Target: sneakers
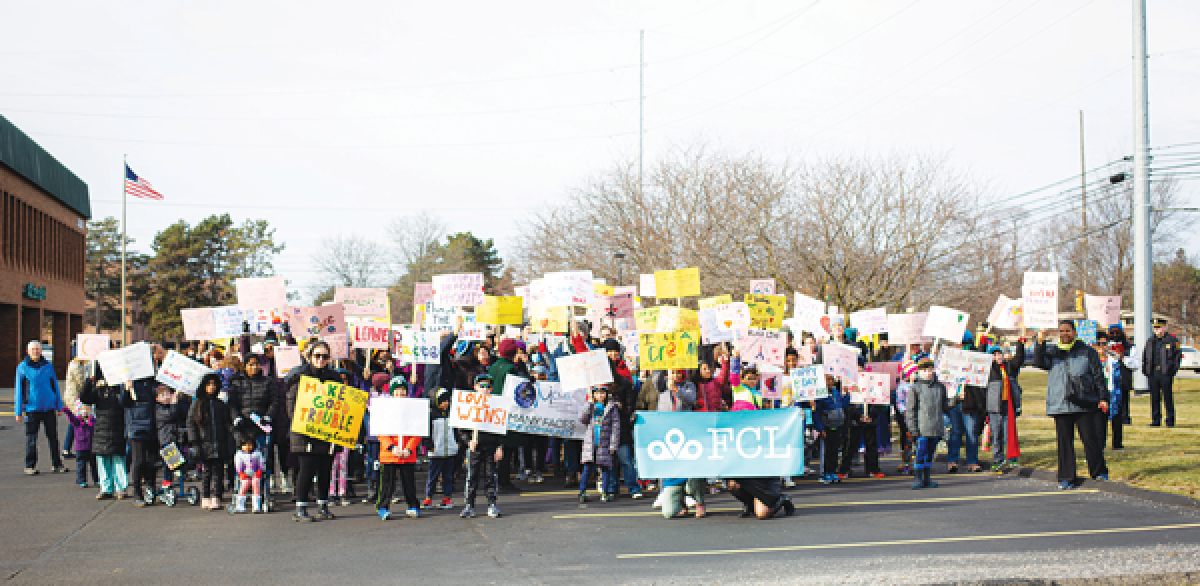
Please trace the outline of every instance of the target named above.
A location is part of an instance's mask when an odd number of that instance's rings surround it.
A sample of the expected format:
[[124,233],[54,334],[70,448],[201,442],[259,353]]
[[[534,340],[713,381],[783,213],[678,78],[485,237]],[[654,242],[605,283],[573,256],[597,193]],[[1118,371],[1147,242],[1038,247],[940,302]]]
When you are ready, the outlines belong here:
[[247,497],[239,494],[236,498],[236,504],[233,512],[240,513],[246,513],[246,503]]
[[791,477],[785,477],[783,480],[783,486],[787,488],[795,488],[796,484]]
[[58,474],[65,473],[69,472],[69,469],[64,466],[56,466],[52,468],[52,473]]
[[836,476],[831,474],[824,474],[819,477],[819,482],[823,484],[831,484],[837,482]]
[[662,508],[663,504],[663,497],[661,493],[659,495],[652,504],[652,508]]
[[520,481],[524,481],[528,479],[528,474],[524,471],[517,473],[515,479]]
[[428,509],[433,508],[432,498],[426,497],[421,503],[421,508]]
[[499,518],[503,515],[500,510],[496,504],[492,504],[488,506],[488,511],[487,513],[490,518]]
[[148,502],[139,497],[134,501],[134,506],[137,507],[143,507],[147,506]]
[[79,486],[80,488],[84,488],[84,489],[88,488],[89,485],[85,482],[84,483],[80,483]]
[[885,478],[885,474],[881,472],[876,472],[869,474],[870,477],[876,479],[881,479]]
[[252,496],[252,502],[251,509],[252,513],[258,514],[267,512],[265,505],[264,505],[262,496]]
[[349,499],[343,496],[339,500],[339,505],[345,507],[343,506],[348,506],[351,504]]
[[697,503],[696,499],[691,496],[685,495],[685,506],[689,508],[694,507]]
[[443,497],[437,508],[444,509],[451,509],[453,506],[453,500],[447,497]]
[[1060,490],[1072,490],[1074,487],[1071,481],[1060,481],[1058,488]]
[[302,505],[298,504],[296,510],[293,515],[293,520],[299,522],[310,522],[314,521],[314,518],[308,514],[306,505]]
[[318,508],[316,517],[323,520],[333,520],[337,517],[330,512],[328,503],[318,503]]
[[541,473],[537,473],[530,482],[537,483],[542,483],[544,482],[544,478]]
[[1107,482],[1109,481],[1109,475],[1107,474],[1102,474],[1095,477],[1093,478],[1096,480],[1101,480]]
[[39,471],[35,468],[25,468],[24,470],[24,474],[32,476],[33,475],[38,475]]
[[611,494],[606,493],[602,493],[600,498],[601,502],[611,502],[615,500],[615,496]]
[[474,518],[476,515],[473,505],[466,505],[460,513],[460,518]]
[[642,499],[643,497],[642,493],[640,492],[635,492],[630,495],[630,498],[635,499]]
[[849,477],[849,473],[837,473],[839,474],[835,474],[837,481],[845,480]]
[[101,492],[96,495],[95,500],[109,500],[114,498],[112,493]]
[[990,468],[990,472],[997,473],[1003,473],[1004,465],[1000,463],[995,463]]
[[580,493],[578,497],[579,503],[583,504],[588,502],[590,500],[589,499],[586,493]]
[[391,517],[389,509],[385,508],[381,508],[377,511],[380,519],[386,521],[390,519]]
[[414,508],[407,508],[406,515],[411,518],[420,518],[420,512],[418,508],[412,507]]

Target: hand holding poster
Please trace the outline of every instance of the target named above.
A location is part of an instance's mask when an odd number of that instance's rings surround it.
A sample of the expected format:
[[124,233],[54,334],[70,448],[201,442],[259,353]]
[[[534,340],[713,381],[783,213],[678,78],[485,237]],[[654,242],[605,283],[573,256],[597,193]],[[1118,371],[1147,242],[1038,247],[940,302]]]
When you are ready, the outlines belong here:
[[454,390],[452,397],[449,418],[451,427],[476,430],[496,434],[504,435],[507,431],[507,400],[502,396],[494,396],[487,393],[459,390]]
[[246,309],[255,309],[278,308],[287,306],[287,295],[284,277],[261,277],[259,278],[240,278],[235,280],[235,285],[239,306]]
[[440,347],[441,333],[432,332],[404,331],[402,335],[403,344],[401,348],[401,359],[406,362],[418,364],[440,364]]
[[510,374],[505,380],[504,396],[508,403],[507,430],[517,432],[572,439],[582,439],[587,427],[580,422],[580,416],[587,402],[588,391],[584,389],[564,391],[560,382],[534,381]]
[[237,305],[212,308],[213,322],[214,326],[213,339],[225,339],[239,336],[244,333],[244,323],[249,319],[251,312],[245,311]]
[[821,323],[821,318],[825,316],[825,310],[826,306],[825,302],[797,292],[794,295],[794,310],[793,317],[797,320],[801,330],[816,333],[825,331]]
[[356,348],[373,349],[383,349],[390,348],[392,335],[390,324],[383,323],[359,322],[354,328],[354,334],[353,345]]
[[886,373],[859,372],[857,390],[851,392],[850,402],[854,404],[870,404],[885,405],[890,404],[890,375]]
[[432,281],[433,300],[439,307],[455,308],[463,306],[478,306],[484,304],[484,279],[482,273],[439,275],[433,276]]
[[160,382],[178,391],[194,396],[203,377],[214,371],[180,353],[169,350],[155,378]]
[[933,338],[922,335],[928,314],[923,312],[908,314],[888,314],[888,340],[890,345],[901,345],[933,343]]
[[793,394],[792,401],[813,401],[828,397],[829,393],[826,383],[823,365],[816,365],[800,367],[793,370],[790,376]]
[[1099,325],[1107,327],[1120,323],[1121,300],[1121,296],[1100,296],[1084,295],[1084,301],[1087,319],[1096,321]]
[[783,366],[786,348],[786,337],[783,332],[754,329],[748,329],[737,341],[736,345],[742,360],[758,363],[765,363]]
[[567,390],[584,389],[589,389],[594,385],[613,382],[612,374],[606,352],[602,349],[595,350],[558,358],[556,362],[562,387]]
[[213,312],[212,308],[196,308],[192,309],[182,309],[180,310],[185,339],[196,341],[211,340],[215,338],[215,326]]
[[76,350],[77,358],[84,361],[94,360],[99,353],[109,350],[110,344],[110,338],[109,334],[77,334]]
[[701,295],[699,272],[697,267],[663,271],[655,271],[654,276],[656,296],[662,298],[673,298],[697,296]]
[[156,373],[153,362],[151,346],[144,342],[138,342],[122,348],[99,353],[96,358],[107,380],[113,383],[119,383],[129,380],[136,380],[154,377]]
[[485,296],[483,305],[476,310],[477,321],[484,324],[501,325],[519,325],[523,323],[523,299],[519,296]]
[[851,326],[857,329],[860,336],[867,336],[884,333],[888,331],[888,325],[886,309],[882,308],[877,308],[853,312],[849,317]]
[[715,308],[701,309],[698,314],[700,328],[704,344],[713,344],[721,342],[730,342],[735,339],[733,330],[725,327],[720,321]]
[[275,348],[275,362],[277,374],[281,378],[285,377],[292,369],[300,366],[302,362],[298,346],[279,346]]
[[335,292],[334,301],[342,304],[345,316],[365,317],[383,319],[387,319],[389,312],[389,306],[387,290],[383,288],[360,288],[338,287]]
[[968,325],[969,314],[954,309],[931,305],[923,331],[923,335],[956,342],[961,341]]
[[676,332],[668,333],[644,332],[640,334],[639,347],[639,368],[647,370],[693,369],[698,367],[698,352],[699,332]]
[[749,289],[752,294],[763,295],[775,295],[776,291],[776,284],[774,278],[768,279],[750,280],[750,287]]
[[822,345],[822,357],[825,374],[831,374],[843,382],[856,383],[858,376],[858,349],[847,345],[834,342]]
[[1022,291],[1025,326],[1032,328],[1056,328],[1058,324],[1059,280],[1058,272],[1025,272]]
[[762,295],[746,294],[743,299],[749,310],[751,319],[750,327],[759,329],[776,330],[780,328],[786,313],[786,296],[778,295]]
[[292,334],[298,338],[305,337],[322,337],[332,334],[347,334],[342,304],[332,304],[318,307],[289,307],[289,324]]
[[549,273],[544,276],[543,282],[546,294],[546,306],[586,306],[591,304],[594,296],[593,276],[591,271],[566,271],[562,272]]
[[384,396],[376,396],[369,399],[368,408],[370,413],[368,434],[373,436],[384,435],[429,437],[430,403],[428,399]]
[[323,382],[310,376],[300,376],[290,431],[352,449],[356,445],[367,404],[368,394],[360,389],[333,382]]

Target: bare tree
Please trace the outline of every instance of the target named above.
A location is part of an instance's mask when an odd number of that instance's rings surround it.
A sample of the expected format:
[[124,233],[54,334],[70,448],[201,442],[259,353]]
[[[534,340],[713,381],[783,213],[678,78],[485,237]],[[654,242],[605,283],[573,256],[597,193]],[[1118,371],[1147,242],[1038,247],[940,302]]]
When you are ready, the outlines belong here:
[[349,287],[366,287],[372,284],[380,285],[389,281],[391,274],[388,258],[384,246],[376,240],[356,235],[347,236],[339,235],[322,239],[320,251],[312,256],[312,260],[321,273],[323,283],[317,289],[324,289],[331,285],[337,285]]

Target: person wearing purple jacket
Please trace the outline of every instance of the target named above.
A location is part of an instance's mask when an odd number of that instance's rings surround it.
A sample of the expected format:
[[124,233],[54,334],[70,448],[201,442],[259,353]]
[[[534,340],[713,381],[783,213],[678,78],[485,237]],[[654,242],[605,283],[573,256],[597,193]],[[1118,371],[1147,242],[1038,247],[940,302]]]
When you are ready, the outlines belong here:
[[99,482],[98,472],[95,461],[95,457],[92,453],[92,437],[95,427],[95,421],[91,414],[90,408],[86,405],[80,405],[78,415],[69,409],[63,409],[73,429],[73,447],[75,451],[77,460],[76,481],[80,488],[87,488],[87,470],[90,468],[93,485],[98,486]]

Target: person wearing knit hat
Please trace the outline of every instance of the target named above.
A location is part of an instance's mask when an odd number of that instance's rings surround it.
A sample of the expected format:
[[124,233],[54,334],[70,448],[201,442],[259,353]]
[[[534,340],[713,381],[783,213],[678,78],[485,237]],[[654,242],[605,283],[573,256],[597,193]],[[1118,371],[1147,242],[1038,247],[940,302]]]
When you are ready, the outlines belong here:
[[945,386],[936,379],[933,360],[927,357],[917,362],[918,368],[916,378],[908,392],[906,417],[909,436],[915,442],[914,479],[911,489],[932,488],[938,484],[931,481],[931,466],[937,445],[945,432],[942,416],[957,403],[957,396],[947,397]]
[[[504,338],[499,342],[497,350],[498,356],[495,362],[487,371],[492,380],[491,395],[502,395],[509,373],[524,376],[528,374],[524,363],[517,364],[513,362],[517,349],[516,339],[510,338]],[[511,456],[498,462],[497,471],[500,489],[509,492],[518,492],[519,490],[510,479],[510,470],[517,454],[523,452],[528,443],[528,435],[514,432],[505,435],[503,439],[504,446],[510,448],[507,452]]]
[[988,378],[986,401],[987,415],[989,420],[993,455],[991,471],[1002,472],[1006,466],[1015,466],[1021,453],[1016,431],[1016,419],[1021,412],[1021,400],[1022,390],[1018,382],[1019,373],[1024,364],[1024,343],[1018,340],[1014,354],[1009,355],[1005,350],[995,345],[991,346],[993,358]]

